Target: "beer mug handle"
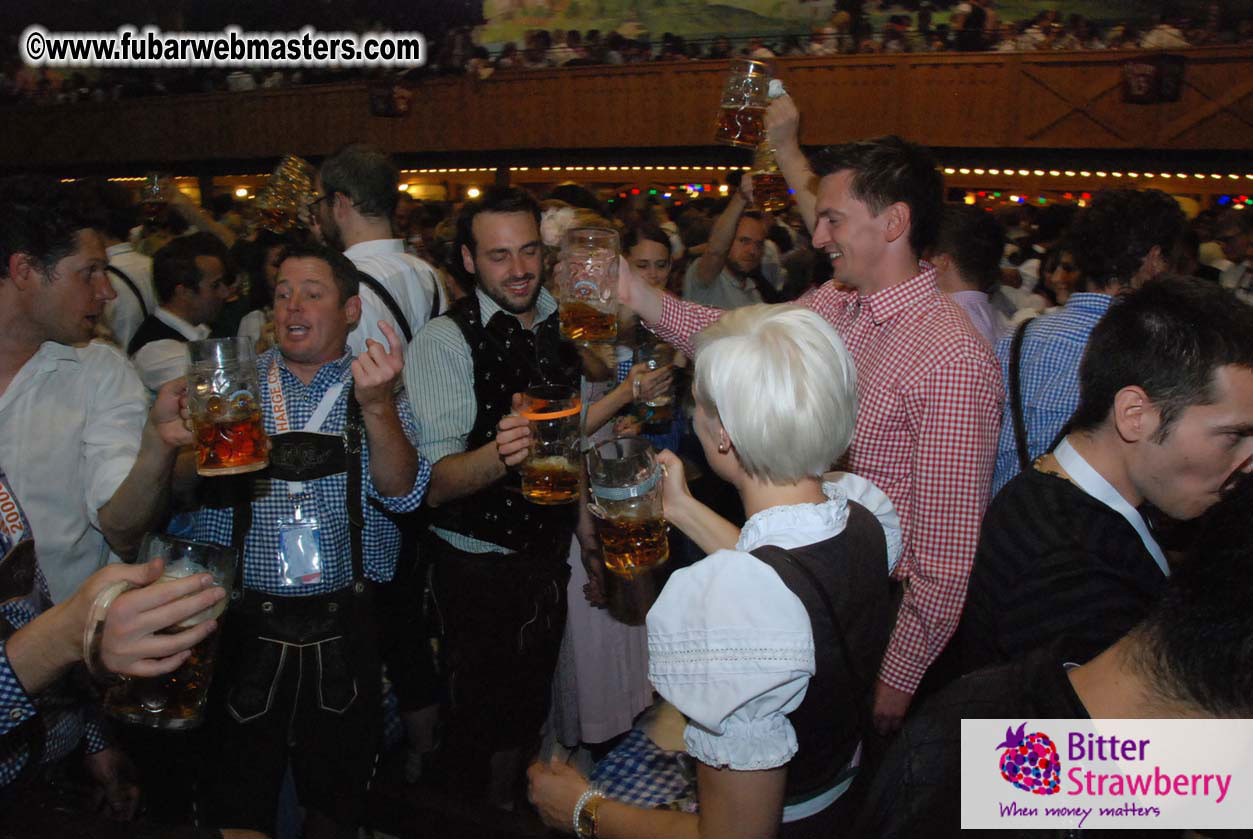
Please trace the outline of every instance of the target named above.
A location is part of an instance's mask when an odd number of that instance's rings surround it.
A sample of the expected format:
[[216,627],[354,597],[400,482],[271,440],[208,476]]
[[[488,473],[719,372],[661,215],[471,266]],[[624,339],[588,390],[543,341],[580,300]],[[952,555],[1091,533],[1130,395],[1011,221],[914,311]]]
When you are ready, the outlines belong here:
[[89,673],[96,681],[105,685],[116,684],[124,678],[107,670],[100,659],[100,647],[103,630],[109,607],[117,596],[134,587],[130,582],[118,581],[109,585],[99,593],[93,602],[84,628],[83,647],[83,659]]

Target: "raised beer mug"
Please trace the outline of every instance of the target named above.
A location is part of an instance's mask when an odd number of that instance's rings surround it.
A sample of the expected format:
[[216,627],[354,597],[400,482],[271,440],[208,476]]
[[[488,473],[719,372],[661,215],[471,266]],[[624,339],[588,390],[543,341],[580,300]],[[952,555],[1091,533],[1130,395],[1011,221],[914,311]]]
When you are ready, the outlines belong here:
[[617,335],[617,288],[620,245],[617,231],[605,228],[582,227],[569,230],[564,236],[557,269],[554,274],[556,293],[559,306],[559,324],[562,338],[579,343],[612,343]]
[[604,561],[608,570],[623,577],[634,577],[666,562],[669,556],[667,529],[662,506],[662,470],[655,451],[646,439],[639,437],[619,437],[592,447],[586,454],[590,495],[589,508],[593,515]]
[[753,161],[749,174],[751,178],[754,203],[765,212],[775,214],[782,212],[787,208],[790,198],[789,188],[779,166],[774,152],[768,141],[764,141],[755,148]]
[[[219,631],[215,631],[191,649],[191,655],[173,672],[152,678],[126,677],[106,691],[103,708],[111,717],[127,722],[167,730],[192,729],[201,723],[212,676]],[[208,572],[216,584],[230,590],[237,572],[238,554],[234,549],[216,544],[187,540],[164,534],[149,533],[145,536],[137,562],[145,563],[159,556],[165,560],[162,576],[154,585]],[[107,589],[97,598],[87,623],[86,656],[90,662],[112,600],[131,586],[122,582]],[[206,620],[221,618],[229,599],[225,598],[213,606],[158,633],[173,634],[193,627]]]
[[769,101],[768,93],[771,76],[770,66],[762,61],[751,59],[733,59],[722,94],[715,132],[715,142],[737,147],[754,148],[764,139],[764,114]]
[[522,496],[535,504],[554,505],[574,502],[578,498],[581,473],[579,454],[581,434],[581,400],[576,389],[557,385],[543,385],[530,388],[524,393],[520,415],[528,420],[532,441],[528,456],[520,467]]
[[249,338],[226,338],[189,342],[188,347],[190,362],[188,370],[188,401],[196,438],[197,472],[203,476],[239,474],[265,469],[269,462],[269,441],[262,424],[260,391],[254,348]]
[[[669,423],[673,417],[674,385],[667,392],[650,398],[643,397],[639,389],[639,383],[637,379],[633,395],[640,421],[648,425]],[[645,364],[649,370],[656,370],[674,363],[675,347],[646,332],[646,337],[633,352],[633,364]]]
[[172,186],[170,185],[168,173],[158,172],[149,172],[145,176],[139,191],[139,205],[141,216],[146,223],[155,223],[164,213],[170,201]]

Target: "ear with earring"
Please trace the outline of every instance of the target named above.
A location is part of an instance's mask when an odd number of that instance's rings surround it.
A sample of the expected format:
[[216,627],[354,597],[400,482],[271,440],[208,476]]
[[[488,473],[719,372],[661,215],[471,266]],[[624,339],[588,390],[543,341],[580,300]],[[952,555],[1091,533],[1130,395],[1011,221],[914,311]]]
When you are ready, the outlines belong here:
[[721,430],[719,432],[719,442],[717,450],[720,454],[726,454],[730,449],[730,441],[726,436],[725,431]]

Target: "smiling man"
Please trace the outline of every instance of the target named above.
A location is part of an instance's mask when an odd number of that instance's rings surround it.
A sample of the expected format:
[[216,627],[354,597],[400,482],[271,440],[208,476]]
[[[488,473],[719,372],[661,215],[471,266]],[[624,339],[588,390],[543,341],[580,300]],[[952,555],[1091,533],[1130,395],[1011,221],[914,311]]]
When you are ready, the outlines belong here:
[[1020,656],[1060,636],[1068,636],[1070,661],[1085,662],[1144,617],[1163,589],[1171,568],[1139,508],[1147,503],[1176,520],[1194,520],[1212,506],[1249,470],[1253,457],[1253,308],[1241,305],[1231,292],[1194,278],[1164,277],[1117,301],[1092,331],[1079,370],[1079,403],[1064,441],[1007,484],[989,507],[984,523],[957,645],[967,671]]
[[423,451],[435,461],[429,495],[432,529],[421,550],[434,561],[433,585],[443,623],[448,679],[453,685],[443,744],[444,777],[464,793],[508,808],[547,713],[552,679],[566,616],[567,556],[575,524],[575,505],[539,506],[522,499],[517,468],[530,448],[527,420],[512,414],[518,394],[541,382],[579,388],[580,366],[576,349],[559,337],[556,301],[542,287],[542,251],[538,202],[521,188],[497,189],[464,206],[457,220],[457,243],[464,270],[475,277],[476,290],[420,331],[406,353],[406,381],[420,421]]
[[429,463],[416,451],[417,428],[406,396],[395,389],[403,364],[398,338],[388,324],[378,326],[389,346],[371,340],[356,359],[347,346],[349,331],[360,316],[357,269],[342,254],[321,246],[298,246],[284,252],[277,277],[274,312],[277,347],[256,359],[262,386],[262,419],[272,446],[268,471],[201,482],[207,501],[197,516],[196,539],[235,545],[242,557],[237,607],[224,627],[214,688],[222,686],[207,721],[210,749],[200,783],[199,811],[215,821],[249,827],[273,835],[279,789],[289,763],[306,817],[305,837],[357,836],[381,731],[381,669],[372,601],[374,585],[393,578],[401,535],[391,516],[418,508],[430,477]]
[[[941,180],[929,151],[893,136],[833,147],[816,156],[812,170],[797,141],[798,113],[786,95],[772,103],[766,115],[771,142],[817,248],[831,260],[834,279],[795,301],[816,311],[835,326],[857,365],[859,417],[843,467],[872,481],[888,495],[900,516],[906,547],[892,575],[903,584],[902,602],[875,688],[874,721],[885,734],[898,728],[920,683],[947,644],[960,618],[983,511],[987,503],[1002,401],[1001,386],[994,356],[959,308],[938,289],[935,268],[919,258],[935,241],[942,210]],[[623,271],[620,295],[659,335],[689,353],[691,336],[720,316],[722,311],[676,300]],[[950,673],[938,667],[930,681],[936,686]]]
[[134,552],[142,535],[165,511],[177,447],[192,441],[179,415],[180,382],[161,389],[149,411],[141,383],[123,355],[112,346],[90,342],[107,302],[116,297],[105,270],[107,259],[103,243],[66,188],[54,180],[22,176],[0,183],[0,461],[38,539],[38,555],[54,602],[65,599],[114,552],[124,557]]

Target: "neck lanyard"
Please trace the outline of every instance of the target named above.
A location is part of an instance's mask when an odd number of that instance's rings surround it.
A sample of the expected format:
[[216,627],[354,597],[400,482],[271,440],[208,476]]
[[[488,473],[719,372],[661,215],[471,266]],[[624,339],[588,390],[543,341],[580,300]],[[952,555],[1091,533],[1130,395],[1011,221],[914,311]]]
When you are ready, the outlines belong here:
[[1053,453],[1059,464],[1079,488],[1124,517],[1138,533],[1143,544],[1165,576],[1171,575],[1164,553],[1153,537],[1141,514],[1102,476],[1077,452],[1066,437],[1056,448]]
[[[270,365],[267,376],[267,383],[277,434],[283,434],[293,430],[291,424],[282,387],[277,356]],[[345,385],[341,382],[328,388],[307,421],[296,431],[311,431],[319,434]],[[287,481],[289,496],[300,495],[304,490],[303,482],[293,482]]]

